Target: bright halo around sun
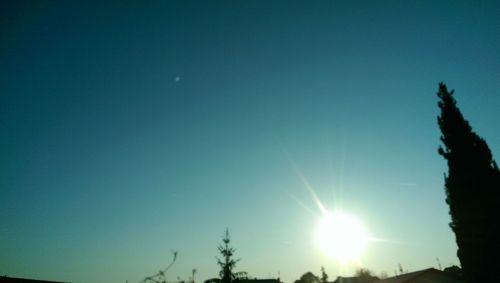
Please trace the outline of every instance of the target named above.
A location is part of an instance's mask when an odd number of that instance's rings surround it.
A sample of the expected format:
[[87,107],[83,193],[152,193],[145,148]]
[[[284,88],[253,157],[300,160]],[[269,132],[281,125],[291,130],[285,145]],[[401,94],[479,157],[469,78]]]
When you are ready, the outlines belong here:
[[369,237],[367,230],[361,222],[355,217],[349,214],[338,212],[327,213],[319,223],[316,232],[316,238],[321,249],[326,255],[338,261],[343,264],[345,264],[359,260],[367,245]]

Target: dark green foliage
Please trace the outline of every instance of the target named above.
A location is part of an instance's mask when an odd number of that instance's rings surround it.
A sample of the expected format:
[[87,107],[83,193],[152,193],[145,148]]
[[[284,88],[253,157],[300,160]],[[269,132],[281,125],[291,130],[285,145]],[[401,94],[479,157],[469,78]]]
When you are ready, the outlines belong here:
[[468,122],[463,117],[453,97],[453,91],[448,91],[444,84],[440,82],[438,96],[440,100],[438,104],[442,114],[438,117],[438,124],[442,133],[441,140],[444,146],[439,148],[439,152],[447,161],[449,170],[445,178],[446,201],[449,206],[451,218],[450,226],[455,234],[458,248],[457,254],[468,282],[488,282],[492,279],[493,272],[497,271],[500,259],[498,235],[500,219],[498,212],[500,205],[500,172],[485,141],[474,132]]
[[315,275],[311,272],[307,272],[301,276],[299,280],[294,281],[294,283],[319,283],[320,281],[320,279]]
[[218,263],[221,268],[219,275],[221,279],[221,283],[230,283],[237,278],[233,270],[236,264],[240,260],[234,260],[233,257],[235,250],[229,246],[230,240],[228,229],[226,229],[225,235],[222,240],[224,244],[219,245],[218,249],[224,259],[218,259]]

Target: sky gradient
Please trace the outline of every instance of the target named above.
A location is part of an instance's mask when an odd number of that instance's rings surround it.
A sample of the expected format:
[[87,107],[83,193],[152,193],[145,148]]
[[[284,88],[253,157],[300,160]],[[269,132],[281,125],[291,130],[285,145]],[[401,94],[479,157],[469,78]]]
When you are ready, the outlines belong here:
[[175,249],[180,254],[167,279],[190,279],[192,268],[197,268],[196,282],[218,276],[215,256],[226,226],[229,230],[237,257],[241,259],[236,269],[257,278],[278,277],[290,283],[308,270],[318,274],[322,265],[332,280],[339,275],[351,275],[354,266],[343,268],[322,254],[312,234],[321,214],[300,178],[303,174],[327,209],[342,209],[359,216],[379,242],[371,242],[359,265],[392,276],[399,263],[409,271],[435,266],[438,257],[444,267],[458,262],[454,237],[448,225],[450,220],[443,187],[446,163],[437,153],[439,140],[437,96],[438,82],[443,81],[455,92],[459,107],[476,132],[487,141],[495,158],[500,155],[500,2],[491,1],[330,1],[161,1],[135,2],[3,1],[0,5],[0,212],[0,275],[77,282],[137,282],[167,266]]

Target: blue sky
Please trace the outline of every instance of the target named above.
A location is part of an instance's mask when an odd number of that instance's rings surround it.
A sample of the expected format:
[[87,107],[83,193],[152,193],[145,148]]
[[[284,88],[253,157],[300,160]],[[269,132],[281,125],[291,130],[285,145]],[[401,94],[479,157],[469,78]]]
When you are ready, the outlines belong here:
[[0,275],[78,282],[137,282],[167,266],[175,249],[180,254],[167,279],[189,279],[192,268],[197,268],[197,281],[218,276],[215,257],[224,229],[228,227],[240,261],[237,268],[259,278],[278,277],[290,283],[308,270],[318,274],[323,265],[331,278],[352,273],[353,266],[343,268],[323,255],[311,235],[321,214],[298,175],[303,173],[328,209],[343,209],[359,216],[375,236],[387,241],[371,243],[360,264],[378,273],[393,274],[398,264],[411,271],[437,265],[436,256],[444,266],[458,263],[443,187],[444,160],[436,153],[439,145],[437,83],[442,80],[455,91],[459,106],[477,133],[486,139],[496,158],[500,152],[500,137],[496,128],[500,121],[500,4],[494,1],[301,1],[171,1],[88,3],[53,1],[13,1],[0,3],[0,130],[2,134],[0,141],[0,216]]

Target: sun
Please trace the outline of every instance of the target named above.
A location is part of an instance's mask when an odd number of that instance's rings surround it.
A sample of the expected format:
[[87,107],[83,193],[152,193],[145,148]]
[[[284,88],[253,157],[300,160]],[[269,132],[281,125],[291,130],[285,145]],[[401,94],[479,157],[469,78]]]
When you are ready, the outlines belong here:
[[316,231],[316,239],[322,251],[328,256],[344,264],[351,262],[358,261],[366,248],[369,238],[367,230],[360,220],[352,215],[340,212],[335,212],[333,213],[326,213],[323,219],[318,224]]

